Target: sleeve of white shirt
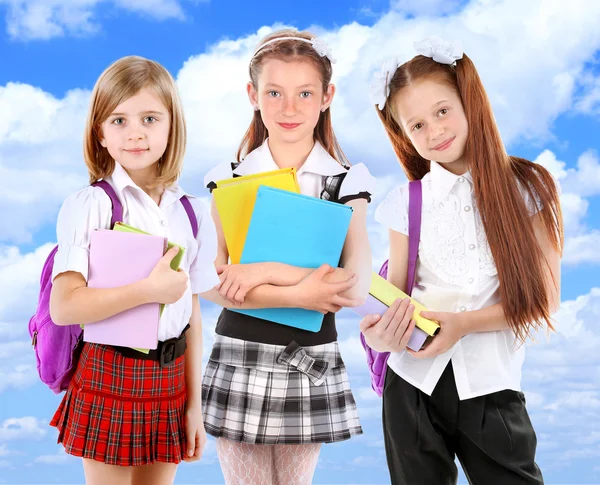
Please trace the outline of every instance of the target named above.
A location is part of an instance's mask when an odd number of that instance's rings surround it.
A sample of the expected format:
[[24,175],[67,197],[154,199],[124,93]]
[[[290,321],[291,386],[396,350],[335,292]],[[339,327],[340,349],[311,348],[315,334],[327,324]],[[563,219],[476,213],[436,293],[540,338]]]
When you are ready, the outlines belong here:
[[217,165],[207,172],[204,178],[204,186],[212,191],[212,184],[214,184],[218,181],[228,179],[233,177],[232,166],[231,162],[222,162]]
[[377,206],[375,214],[375,220],[387,228],[403,234],[408,235],[408,184],[396,187],[390,191],[382,202]]
[[209,211],[199,199],[192,199],[192,203],[198,220],[198,234],[196,240],[198,245],[198,249],[195,259],[191,262],[189,275],[192,294],[202,293],[211,289],[220,282],[214,264],[217,254],[217,238],[216,229],[213,220]]
[[110,228],[112,206],[109,198],[101,188],[93,187],[86,188],[68,197],[63,204],[58,215],[57,230],[58,250],[54,259],[52,279],[64,272],[71,271],[79,272],[87,282],[88,275],[90,237],[94,230]]
[[371,174],[365,164],[361,163],[351,166],[342,182],[339,193],[339,199],[347,202],[354,199],[363,198],[370,202],[371,200],[371,196],[375,193],[376,185],[376,179]]
[[[533,193],[533,199],[530,193],[520,181],[518,185],[520,193],[524,200],[526,205],[529,216],[533,216],[542,210],[544,206],[538,194],[530,183],[531,192]],[[558,185],[555,179],[554,183]]]

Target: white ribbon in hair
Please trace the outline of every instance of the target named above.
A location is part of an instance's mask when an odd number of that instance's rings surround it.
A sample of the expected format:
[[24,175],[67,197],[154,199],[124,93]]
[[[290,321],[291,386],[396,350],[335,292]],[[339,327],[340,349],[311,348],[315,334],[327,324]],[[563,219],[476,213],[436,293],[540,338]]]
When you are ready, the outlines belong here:
[[[419,54],[431,58],[435,61],[442,64],[455,65],[457,60],[462,59],[463,55],[463,47],[461,41],[448,42],[433,36],[413,44],[418,55]],[[401,61],[396,57],[383,63],[380,70],[374,74],[372,82],[369,88],[369,94],[372,104],[377,106],[379,110],[383,110],[390,93],[390,82],[399,66],[406,61]]]
[[253,54],[253,58],[264,48],[269,45],[280,41],[287,40],[294,40],[309,43],[317,53],[319,55],[322,57],[327,57],[332,64],[336,62],[333,56],[330,48],[322,39],[315,37],[308,39],[300,37],[292,36],[282,37],[274,38],[266,42],[259,47]]

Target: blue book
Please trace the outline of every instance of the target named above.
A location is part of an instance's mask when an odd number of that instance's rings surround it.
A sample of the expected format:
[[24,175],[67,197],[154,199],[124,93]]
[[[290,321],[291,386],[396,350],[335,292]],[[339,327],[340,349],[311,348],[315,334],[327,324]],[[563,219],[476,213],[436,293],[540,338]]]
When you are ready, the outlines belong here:
[[[260,262],[278,262],[300,267],[317,268],[323,264],[338,267],[352,215],[352,207],[266,186],[259,186],[255,205],[240,262],[244,264]],[[247,310],[230,309],[244,314],[309,331],[318,332],[321,327],[324,315],[316,311],[297,308],[271,308],[267,309]]]

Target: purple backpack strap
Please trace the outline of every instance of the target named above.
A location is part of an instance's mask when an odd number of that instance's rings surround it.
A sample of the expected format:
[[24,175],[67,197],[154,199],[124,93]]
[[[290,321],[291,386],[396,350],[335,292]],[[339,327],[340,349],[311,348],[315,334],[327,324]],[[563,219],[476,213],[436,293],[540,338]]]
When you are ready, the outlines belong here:
[[411,296],[415,282],[416,274],[416,266],[421,228],[422,200],[422,187],[421,180],[416,180],[409,183],[409,248],[406,293]]
[[[418,249],[420,238],[422,203],[422,187],[420,179],[409,183],[409,206],[408,210],[409,214],[409,247],[407,281],[407,294],[411,295],[415,283],[416,271],[416,265],[418,254]],[[385,378],[387,367],[387,363],[390,353],[388,352],[378,352],[370,348],[361,332],[360,339],[362,344],[365,349],[367,356],[367,361],[370,371],[372,387],[379,396],[382,396],[385,383]],[[388,268],[388,260],[382,266],[379,272],[380,276],[387,278]]]
[[[114,227],[115,223],[123,221],[123,210],[122,205],[116,193],[111,185],[106,180],[101,180],[91,185],[102,188],[109,197],[112,203],[112,209],[111,228]],[[196,238],[199,230],[196,216],[192,206],[188,198],[184,195],[179,199],[185,210],[190,222],[194,237]]]
[[116,222],[123,222],[123,209],[120,201],[116,193],[111,185],[105,180],[101,180],[91,185],[102,188],[109,197],[111,201],[112,207],[111,228],[113,228]]
[[192,229],[194,237],[197,238],[199,229],[197,219],[195,213],[191,204],[188,198],[185,195],[180,198],[180,201],[184,207],[189,219]]

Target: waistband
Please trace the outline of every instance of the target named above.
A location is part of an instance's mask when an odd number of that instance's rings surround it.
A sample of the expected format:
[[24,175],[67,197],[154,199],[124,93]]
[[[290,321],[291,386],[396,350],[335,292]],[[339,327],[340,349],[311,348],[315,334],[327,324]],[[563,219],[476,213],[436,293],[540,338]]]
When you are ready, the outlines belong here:
[[147,354],[128,347],[110,346],[122,355],[127,357],[145,360],[149,360],[158,361],[161,368],[169,366],[178,358],[184,355],[187,347],[185,333],[190,327],[189,323],[183,330],[180,336],[163,341],[159,341],[156,349],[152,349]]

